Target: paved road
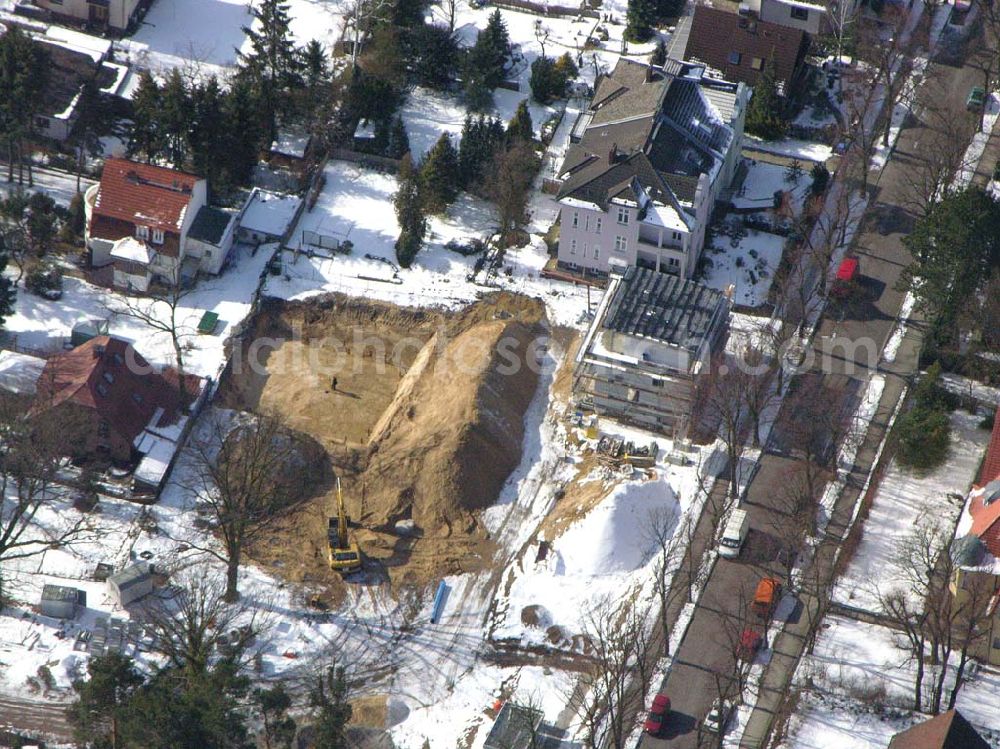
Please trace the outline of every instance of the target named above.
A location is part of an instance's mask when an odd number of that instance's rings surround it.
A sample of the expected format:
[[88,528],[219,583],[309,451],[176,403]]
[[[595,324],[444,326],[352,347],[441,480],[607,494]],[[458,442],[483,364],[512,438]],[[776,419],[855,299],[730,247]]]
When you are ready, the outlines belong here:
[[[701,721],[718,693],[719,675],[733,675],[732,637],[753,620],[744,611],[759,578],[766,573],[783,573],[777,558],[782,526],[787,521],[781,510],[780,492],[796,459],[773,445],[764,453],[759,471],[748,488],[745,506],[750,511],[752,532],[739,562],[720,560],[715,567],[671,673],[660,690],[672,696],[673,709],[668,730],[662,738],[643,737],[643,749],[715,746],[718,740],[700,730]],[[904,296],[895,288],[901,271],[910,260],[901,240],[912,224],[913,176],[941,127],[941,119],[917,108],[918,119],[903,130],[894,155],[878,179],[865,222],[855,241],[869,302],[841,315],[829,315],[823,321],[813,344],[826,358],[825,383],[831,386],[849,384],[846,397],[857,394],[868,378],[867,351],[880,352],[893,329]],[[834,553],[850,522],[852,509],[876,456],[892,413],[910,376],[916,371],[922,329],[915,317],[893,362],[880,361],[879,368],[887,380],[877,412],[848,477],[847,488],[839,498],[814,562],[819,575],[806,574],[806,579],[829,580]],[[752,749],[762,746],[787,693],[787,688],[820,606],[812,585],[807,584],[783,634],[775,638],[758,705],[748,724],[742,746]],[[950,121],[969,139],[978,122],[965,111],[965,98],[970,88],[983,80],[975,56],[983,45],[972,45],[973,57],[964,65],[931,64],[922,93],[939,108],[954,114]],[[983,162],[974,179],[983,185],[1000,151],[1000,138],[991,137]],[[784,441],[783,428],[795,416],[783,410],[774,430],[777,444]],[[870,346],[843,346],[845,342],[867,341]]]

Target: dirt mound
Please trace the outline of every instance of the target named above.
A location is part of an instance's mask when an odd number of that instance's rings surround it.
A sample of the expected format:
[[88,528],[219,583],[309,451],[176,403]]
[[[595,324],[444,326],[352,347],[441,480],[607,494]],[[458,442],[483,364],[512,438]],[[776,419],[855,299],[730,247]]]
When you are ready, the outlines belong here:
[[439,336],[427,344],[435,350],[427,352],[417,375],[404,384],[373,435],[365,473],[365,524],[388,527],[403,519],[412,519],[424,533],[474,532],[477,524],[471,512],[492,505],[507,478],[520,462],[524,432],[523,417],[539,383],[537,368],[527,360],[535,355],[534,342],[539,332],[538,325],[511,318],[462,321],[454,336]]
[[[458,571],[475,569],[490,562],[490,543],[477,518],[477,511],[495,502],[505,481],[520,462],[526,410],[538,386],[538,367],[525,365],[537,355],[535,341],[543,329],[544,305],[538,300],[501,292],[487,296],[458,313],[400,308],[337,295],[301,302],[269,302],[256,317],[236,356],[243,356],[243,366],[231,366],[220,384],[220,399],[231,408],[282,413],[292,427],[313,436],[324,449],[343,483],[345,503],[352,520],[352,533],[367,557],[366,570],[376,576],[386,572],[393,581],[419,586]],[[297,512],[254,556],[291,580],[323,587],[332,603],[338,601],[344,586],[326,563],[326,519],[335,512],[335,492],[329,491]],[[398,521],[413,521],[405,534],[395,530]]]

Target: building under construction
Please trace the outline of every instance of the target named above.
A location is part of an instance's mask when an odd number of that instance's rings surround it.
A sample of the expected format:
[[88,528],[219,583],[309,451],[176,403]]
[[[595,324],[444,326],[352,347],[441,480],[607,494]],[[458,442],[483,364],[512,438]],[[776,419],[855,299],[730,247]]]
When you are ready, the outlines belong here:
[[686,434],[699,387],[706,382],[712,359],[723,350],[728,324],[730,302],[723,293],[682,278],[648,269],[631,266],[614,272],[575,361],[574,391],[578,404],[599,414],[678,437]]

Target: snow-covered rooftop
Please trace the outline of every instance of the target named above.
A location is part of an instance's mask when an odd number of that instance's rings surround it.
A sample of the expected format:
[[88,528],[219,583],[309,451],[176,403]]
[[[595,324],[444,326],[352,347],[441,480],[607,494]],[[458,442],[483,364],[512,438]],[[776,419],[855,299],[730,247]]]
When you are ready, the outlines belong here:
[[298,196],[281,194],[255,188],[244,207],[239,222],[239,227],[245,230],[265,234],[271,237],[281,237],[295,218],[301,200]]
[[7,350],[1,350],[0,355],[0,390],[20,395],[35,395],[37,382],[44,368],[46,360],[38,357]]
[[155,255],[155,253],[149,245],[145,242],[130,236],[121,239],[115,242],[110,253],[111,257],[118,259],[144,264],[150,263]]

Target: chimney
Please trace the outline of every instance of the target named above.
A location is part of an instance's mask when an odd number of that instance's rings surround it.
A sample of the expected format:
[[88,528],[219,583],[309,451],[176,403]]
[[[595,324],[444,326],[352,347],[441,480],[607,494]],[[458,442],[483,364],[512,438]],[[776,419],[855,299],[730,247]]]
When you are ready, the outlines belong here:
[[613,143],[610,149],[609,148],[608,161],[609,165],[617,163],[618,157],[617,144]]
[[645,82],[648,83],[652,82],[654,78],[654,69],[651,65],[647,65],[645,72]]

